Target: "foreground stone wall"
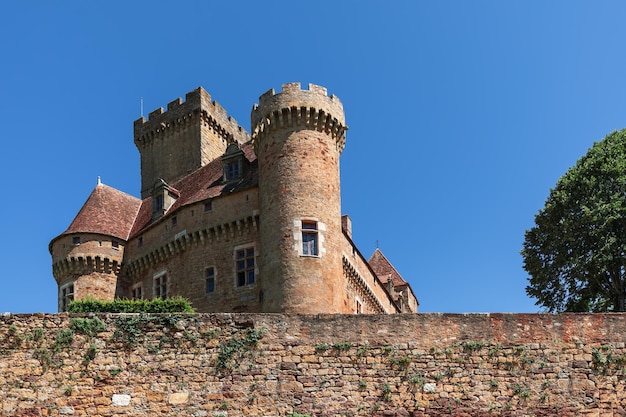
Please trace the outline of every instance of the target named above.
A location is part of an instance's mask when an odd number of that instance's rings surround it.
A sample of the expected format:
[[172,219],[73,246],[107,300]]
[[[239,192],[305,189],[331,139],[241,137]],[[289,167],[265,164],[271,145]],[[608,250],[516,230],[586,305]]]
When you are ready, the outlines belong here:
[[626,414],[624,387],[626,359],[626,314],[518,315],[514,314],[325,315],[238,314],[140,316],[136,315],[5,315],[0,318],[0,416],[54,416],[75,415],[102,416],[318,416],[561,415],[609,416]]

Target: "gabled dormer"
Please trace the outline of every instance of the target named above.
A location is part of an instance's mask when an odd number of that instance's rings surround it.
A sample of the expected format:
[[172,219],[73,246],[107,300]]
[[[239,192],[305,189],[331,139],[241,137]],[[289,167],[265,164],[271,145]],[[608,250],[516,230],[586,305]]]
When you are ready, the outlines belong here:
[[156,220],[163,216],[175,202],[180,195],[180,193],[174,188],[168,185],[163,179],[159,179],[153,187],[152,198],[152,221]]
[[243,177],[247,161],[244,155],[244,153],[236,142],[229,144],[226,151],[222,157],[223,175],[223,181],[231,181],[239,179]]

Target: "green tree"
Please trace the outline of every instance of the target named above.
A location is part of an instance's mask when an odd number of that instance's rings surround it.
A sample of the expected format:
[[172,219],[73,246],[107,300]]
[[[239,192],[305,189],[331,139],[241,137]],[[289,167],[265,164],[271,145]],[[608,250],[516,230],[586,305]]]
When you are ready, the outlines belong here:
[[543,209],[536,215],[534,227],[526,231],[522,254],[524,261],[524,268],[530,275],[526,293],[537,300],[537,304],[552,312],[569,311],[625,311],[626,283],[626,129],[611,133],[601,141],[594,144],[582,158],[562,176],[551,191]]

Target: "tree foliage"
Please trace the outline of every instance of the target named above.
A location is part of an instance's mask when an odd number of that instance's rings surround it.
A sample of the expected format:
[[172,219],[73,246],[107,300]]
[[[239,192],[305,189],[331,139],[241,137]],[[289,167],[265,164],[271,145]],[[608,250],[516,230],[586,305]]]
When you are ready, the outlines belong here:
[[583,157],[560,178],[552,190],[544,206],[535,217],[535,226],[526,231],[522,254],[524,261],[524,268],[530,275],[526,291],[528,295],[537,299],[537,304],[552,312],[569,311],[625,311],[626,285],[626,130],[612,132],[601,141],[594,144]]

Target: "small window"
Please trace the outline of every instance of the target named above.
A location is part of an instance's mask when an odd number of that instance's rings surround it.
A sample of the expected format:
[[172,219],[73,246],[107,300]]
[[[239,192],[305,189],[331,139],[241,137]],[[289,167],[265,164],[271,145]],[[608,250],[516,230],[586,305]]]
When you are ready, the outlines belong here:
[[168,279],[166,273],[161,275],[154,278],[154,298],[168,299],[167,283]]
[[119,242],[115,240],[114,240],[110,243],[112,243],[112,247],[115,249],[119,249]]
[[173,216],[171,220],[172,226],[173,226],[177,225],[177,216]]
[[236,285],[240,287],[254,284],[255,280],[255,258],[254,247],[236,250],[235,256],[236,266]]
[[143,245],[143,236],[140,236],[138,239],[138,247],[142,247]]
[[317,222],[307,221],[302,221],[302,254],[306,256],[318,256],[318,239]]
[[215,268],[213,267],[208,267],[205,271],[205,291],[207,294],[210,293],[214,293],[215,291]]
[[355,314],[363,314],[363,308],[362,304],[360,300],[356,299],[356,305]]
[[212,201],[209,201],[204,203],[204,211],[207,212],[212,211]]
[[75,245],[80,245],[81,241],[81,240],[80,236],[73,236],[72,240],[72,244]]
[[67,312],[69,305],[74,299],[74,284],[70,283],[62,287],[60,291],[59,310],[62,312]]
[[154,210],[154,211],[159,212],[157,211],[163,210],[164,206],[164,198],[163,194],[159,194],[155,197]]
[[143,299],[143,293],[141,284],[134,286],[131,291],[131,298],[134,300],[139,300]]
[[236,160],[234,161],[230,161],[225,164],[226,165],[225,174],[225,179],[228,180],[239,178],[241,175],[241,165],[240,160]]

